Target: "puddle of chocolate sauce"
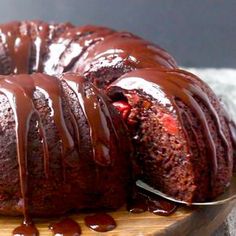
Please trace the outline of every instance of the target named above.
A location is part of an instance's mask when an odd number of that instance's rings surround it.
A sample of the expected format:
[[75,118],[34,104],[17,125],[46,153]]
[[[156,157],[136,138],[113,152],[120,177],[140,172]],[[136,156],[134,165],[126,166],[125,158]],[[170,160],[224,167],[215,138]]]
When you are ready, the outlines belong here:
[[53,233],[54,236],[80,236],[81,234],[81,229],[78,223],[75,221],[69,218],[66,218],[58,222],[54,223],[49,226],[49,228]]
[[21,225],[14,229],[12,235],[15,236],[39,236],[39,233],[37,229],[33,223],[31,222],[29,223],[23,222]]
[[[143,190],[137,189],[135,188],[127,203],[127,210],[131,213],[142,213],[148,211],[154,214],[158,215],[167,216],[171,214],[176,211],[177,205],[167,200],[157,196],[155,196]],[[106,232],[115,229],[117,225],[114,219],[109,214],[103,213],[98,213],[86,216],[84,219],[86,226],[95,231],[100,232]],[[77,222],[69,218],[66,218],[61,220],[50,225],[49,228],[52,232],[54,236],[81,236],[81,228]],[[31,220],[30,223],[23,223],[13,231],[13,236],[39,236],[39,232]]]
[[109,215],[105,213],[98,213],[96,214],[84,217],[85,224],[91,229],[98,232],[105,232],[113,230],[115,227],[116,229],[116,223],[114,219]]
[[147,211],[148,211],[157,215],[167,216],[171,214],[176,211],[177,207],[177,205],[167,200],[157,196],[155,196],[143,190],[135,189],[127,203],[127,210],[132,213],[141,213]]

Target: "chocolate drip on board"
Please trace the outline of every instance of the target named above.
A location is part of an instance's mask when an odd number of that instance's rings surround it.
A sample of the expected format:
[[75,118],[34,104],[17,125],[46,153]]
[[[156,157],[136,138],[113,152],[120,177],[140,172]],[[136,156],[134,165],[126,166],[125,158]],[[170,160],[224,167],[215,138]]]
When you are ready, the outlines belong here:
[[28,223],[23,222],[22,224],[13,230],[12,235],[15,236],[39,236],[39,233],[37,229],[33,223],[32,222]]
[[105,213],[98,213],[93,215],[87,216],[84,219],[86,225],[93,230],[99,232],[107,232],[113,230],[115,227],[116,229],[116,223],[114,219],[109,215]]
[[66,236],[80,236],[81,234],[81,228],[77,222],[72,219],[68,218],[65,218],[58,222],[54,223],[49,226],[49,228],[52,232],[54,236],[59,236],[57,235]]
[[168,216],[175,212],[177,210],[178,206],[177,204],[155,195],[143,189],[141,189],[135,186],[133,186],[129,197],[128,196],[127,207],[127,211],[134,214],[139,214],[148,211],[154,214],[164,216]]

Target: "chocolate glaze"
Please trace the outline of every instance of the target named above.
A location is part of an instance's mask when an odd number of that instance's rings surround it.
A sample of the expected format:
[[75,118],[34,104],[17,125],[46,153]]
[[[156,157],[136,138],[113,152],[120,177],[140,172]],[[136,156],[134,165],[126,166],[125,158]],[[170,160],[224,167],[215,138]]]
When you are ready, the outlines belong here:
[[231,135],[232,143],[233,141],[234,150],[236,153],[236,124],[232,119],[229,123],[229,124]]
[[[236,172],[236,162],[235,157],[236,159],[236,124],[235,122],[229,114],[227,113],[226,109],[224,109],[224,117],[227,124],[229,128],[231,141],[232,141],[233,153],[233,171]],[[225,108],[225,104],[223,103],[222,102],[222,106]]]
[[132,213],[142,213],[148,210],[147,198],[146,195],[141,194],[136,188],[134,188],[128,199],[127,204],[127,210]]
[[[42,128],[38,113],[35,109],[32,100],[34,89],[35,89],[33,81],[30,76],[26,75],[20,75],[16,77],[12,76],[12,80],[8,77],[1,78],[0,83],[0,92],[4,94],[8,99],[15,116],[16,135],[17,155],[19,167],[21,193],[23,200],[23,212],[26,223],[28,220],[28,200],[28,181],[27,174],[28,176],[27,163],[27,140],[29,129],[29,125],[32,115],[35,114],[37,115],[39,121],[40,129]],[[45,136],[41,138],[45,141]],[[14,83],[11,83],[13,79]]]
[[216,153],[216,147],[211,134],[208,122],[202,109],[196,100],[196,98],[200,99],[210,112],[217,126],[218,132],[225,146],[228,166],[232,166],[232,154],[230,151],[228,142],[223,131],[219,117],[214,107],[211,103],[206,93],[200,88],[198,83],[199,79],[191,74],[180,70],[167,70],[159,71],[155,69],[141,69],[129,73],[120,78],[112,84],[111,88],[114,87],[118,87],[125,90],[141,90],[145,93],[151,96],[168,109],[172,110],[173,108],[177,114],[188,143],[188,138],[187,131],[184,127],[184,122],[182,119],[182,110],[176,103],[176,97],[182,101],[195,113],[199,120],[203,129],[205,139],[207,143],[207,152],[212,165],[211,172],[211,185],[214,182],[218,172],[218,163]]
[[0,25],[0,74],[6,74],[15,73],[13,74],[39,72],[43,71],[49,75],[65,72],[71,70],[79,72],[82,74],[89,70],[91,66],[98,69],[100,63],[104,67],[108,66],[116,68],[120,63],[124,63],[125,67],[159,67],[176,68],[176,62],[167,52],[156,45],[149,43],[130,33],[126,32],[116,32],[112,29],[104,27],[87,25],[88,26],[76,27],[68,23],[56,24],[50,24],[40,21],[24,21],[20,22],[17,21]]
[[[8,58],[10,61],[10,73],[28,73],[28,63],[29,51],[31,46],[30,43],[29,38],[27,35],[27,29],[24,24],[22,24],[19,22],[13,22],[1,26],[1,31],[0,35],[1,37],[1,41],[4,46],[5,53]],[[5,70],[4,73],[5,75]]]
[[[223,114],[226,122],[229,127],[230,135],[233,147],[234,155],[236,155],[236,125],[235,121],[227,111],[228,107],[227,108],[227,104],[225,104],[221,99],[220,101],[223,108],[224,113]],[[234,164],[236,164],[235,162]]]
[[[57,129],[59,133],[59,135],[62,145],[61,154],[63,170],[63,176],[65,181],[65,165],[64,160],[66,156],[74,147],[74,141],[66,125],[66,123],[64,117],[62,103],[62,99],[63,93],[60,81],[57,78],[45,75],[37,74],[33,74],[35,75],[32,75],[34,82],[35,86],[39,90],[44,94],[45,98],[49,100],[49,104],[51,111],[52,117],[55,123]],[[47,169],[49,165],[49,158],[47,158],[45,162],[45,169]],[[72,121],[74,121],[74,127],[77,127],[77,123],[73,120],[73,115],[71,114]],[[76,137],[80,136],[77,132]],[[76,130],[78,133],[78,127]]]
[[12,236],[38,236],[39,234],[38,230],[37,229],[33,223],[31,222],[25,223],[27,222],[23,222],[21,225],[14,229],[12,234],[14,235]]
[[45,62],[45,67],[44,71],[48,74],[56,74],[60,73],[65,72],[71,69],[76,61],[78,61],[80,57],[88,48],[104,39],[104,37],[114,32],[113,30],[108,28],[88,25],[89,26],[75,27],[66,31],[62,34],[50,44],[48,58]]
[[147,203],[148,205],[148,211],[153,213],[153,214],[165,216],[168,216],[175,212],[177,209],[177,205],[171,202],[159,197],[148,197]]
[[43,66],[42,61],[43,57],[47,51],[47,46],[48,40],[50,36],[50,28],[48,24],[44,22],[40,21],[30,21],[25,23],[28,24],[30,28],[30,33],[32,41],[32,51],[31,56],[30,73],[36,72],[40,72],[43,70]]
[[84,219],[86,225],[93,230],[99,232],[105,232],[113,230],[115,227],[116,229],[116,223],[114,219],[109,215],[104,213],[97,213],[97,214],[89,216],[86,216]]
[[166,52],[162,49],[157,46],[145,41],[138,37],[130,33],[126,32],[116,32],[104,38],[104,40],[97,44],[93,47],[88,48],[87,52],[78,60],[73,69],[73,70],[82,74],[86,73],[90,71],[95,71],[105,67],[112,68],[118,68],[123,66],[127,68],[143,68],[147,67],[176,68],[177,66],[175,60]]
[[10,74],[12,72],[11,59],[9,56],[9,55],[6,44],[6,38],[4,33],[0,28],[0,74]]
[[[106,107],[104,100],[105,99],[93,85],[83,83],[84,78],[68,74],[62,78],[76,95],[89,124],[93,151],[93,155],[95,162],[103,166],[110,165],[112,161],[109,151],[110,139],[110,131],[109,127],[113,125],[112,119]],[[119,145],[119,140],[117,135],[115,131],[117,142]],[[114,126],[113,128],[114,132],[115,130]]]
[[89,72],[99,72],[103,68],[109,68],[105,75],[114,69],[117,73],[113,77],[118,77],[125,72],[138,68],[150,67],[173,68],[177,67],[175,60],[164,50],[158,46],[144,40],[128,32],[117,32],[110,28],[89,25],[80,27],[76,27],[68,23],[56,24],[50,24],[40,21],[26,21],[18,22],[19,21],[6,24],[0,25],[0,74],[17,74],[24,73],[43,72],[50,75],[58,74],[69,71],[79,72],[82,75],[88,75]]
[[68,23],[62,24],[48,24],[44,22],[40,21],[28,21],[16,22],[18,21],[5,24],[0,26],[0,56],[2,67],[0,70],[1,74],[9,74],[13,73],[15,74],[26,73],[39,72],[43,71],[43,63],[44,57],[47,52],[48,45],[51,40],[59,34],[61,34],[64,30],[72,27],[72,25]]
[[54,223],[49,226],[49,228],[53,233],[54,236],[60,235],[61,236],[77,236],[81,235],[81,229],[78,223],[75,221],[69,218],[67,218],[55,223]]

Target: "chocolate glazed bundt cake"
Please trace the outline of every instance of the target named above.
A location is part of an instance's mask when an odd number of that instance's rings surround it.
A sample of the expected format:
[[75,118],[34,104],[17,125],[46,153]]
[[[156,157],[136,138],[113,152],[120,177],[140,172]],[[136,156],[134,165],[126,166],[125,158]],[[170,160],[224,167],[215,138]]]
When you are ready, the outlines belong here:
[[[129,33],[115,31],[106,27],[88,26],[76,27],[68,23],[60,24],[49,24],[39,21],[22,21],[0,25],[0,74],[9,76],[1,76],[1,161],[0,165],[2,170],[0,194],[1,198],[0,210],[1,214],[18,214],[23,211],[36,215],[51,215],[65,212],[72,208],[82,209],[103,207],[112,208],[119,208],[125,201],[126,187],[128,177],[127,173],[129,146],[129,139],[123,122],[117,112],[102,94],[92,85],[87,82],[83,84],[80,77],[71,75],[52,77],[46,75],[58,75],[65,72],[76,72],[96,84],[107,84],[124,73],[137,67],[148,66],[175,68],[176,64],[173,58],[164,50]],[[97,74],[102,78],[98,81],[94,81]],[[26,75],[33,73],[44,73],[40,74]]]
[[228,124],[225,120],[225,115],[216,97],[206,84],[191,74],[178,70],[175,60],[163,49],[128,32],[118,32],[108,28],[95,26],[74,26],[68,23],[62,24],[49,24],[39,21],[23,21],[0,25],[0,138],[1,142],[0,163],[0,213],[11,215],[24,214],[26,218],[31,214],[36,216],[57,215],[73,209],[118,208],[125,203],[132,173],[137,165],[141,171],[134,174],[152,185],[175,197],[189,202],[206,200],[222,193],[230,181],[232,174],[232,146]]

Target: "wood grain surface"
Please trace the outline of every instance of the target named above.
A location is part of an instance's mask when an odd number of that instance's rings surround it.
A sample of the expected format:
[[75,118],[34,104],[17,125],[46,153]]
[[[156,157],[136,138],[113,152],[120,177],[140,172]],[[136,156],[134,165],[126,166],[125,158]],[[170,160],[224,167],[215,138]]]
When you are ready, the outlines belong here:
[[[110,213],[117,222],[117,227],[115,230],[105,233],[98,233],[93,231],[86,227],[83,221],[85,214],[71,215],[70,217],[77,221],[80,225],[82,229],[82,236],[92,236],[96,235],[98,236],[102,235],[107,236],[158,236],[176,236],[180,235],[182,236],[189,235],[193,236],[198,235],[202,235],[206,236],[211,234],[224,220],[236,202],[235,201],[228,204],[217,206],[205,207],[192,209],[181,207],[173,214],[167,217],[155,215],[151,213],[147,212],[139,214],[133,214],[129,213],[123,208],[118,211]],[[20,224],[22,219],[14,217],[2,217],[0,219],[0,236],[8,236],[12,235],[12,230]],[[49,224],[58,220],[59,219],[34,219],[41,236],[51,236],[52,234],[48,227]]]

